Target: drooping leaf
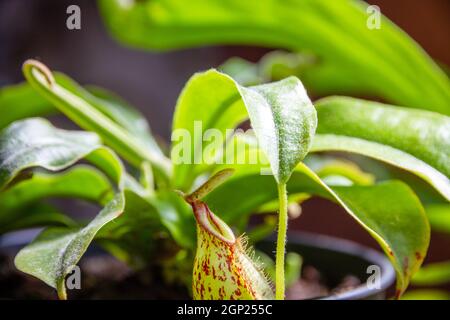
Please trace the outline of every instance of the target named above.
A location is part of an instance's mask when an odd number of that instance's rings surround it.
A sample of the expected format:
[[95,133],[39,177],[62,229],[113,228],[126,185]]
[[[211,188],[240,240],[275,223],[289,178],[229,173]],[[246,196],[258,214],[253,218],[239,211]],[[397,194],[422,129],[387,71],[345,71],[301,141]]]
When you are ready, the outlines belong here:
[[61,299],[66,299],[65,277],[68,273],[72,272],[73,268],[87,249],[97,232],[106,224],[120,215],[124,209],[125,201],[122,193],[118,193],[100,212],[88,225],[83,228],[71,230],[66,228],[49,228],[44,231],[30,244],[21,250],[15,258],[15,264],[18,269],[24,272],[32,275],[40,279],[50,286],[57,289],[58,295]]
[[[52,171],[56,171],[64,169],[84,158],[103,170],[119,189],[125,185],[123,178],[123,167],[120,161],[111,151],[100,144],[100,140],[96,134],[85,132],[72,132],[54,128],[48,121],[36,118],[15,122],[0,132],[0,186],[3,190],[21,171],[29,168],[40,167]],[[61,298],[66,298],[64,278],[67,274],[78,261],[92,240],[96,233],[102,226],[122,213],[124,204],[124,195],[119,191],[92,222],[83,228],[69,231],[67,228],[49,229],[43,232],[35,242],[21,251],[16,258],[16,265],[18,269],[36,276],[57,289]],[[14,188],[22,188],[22,184],[18,183],[2,195],[14,197]],[[36,190],[34,195],[28,194],[30,198],[39,197],[40,190]],[[26,190],[27,183],[36,183],[32,180],[23,182]],[[46,190],[41,190],[43,195]]]
[[[149,161],[160,174],[163,177],[168,177],[170,170],[170,166],[166,159],[159,153],[150,148],[139,139],[133,139],[133,136],[123,127],[115,122],[84,99],[88,94],[80,88],[77,89],[81,97],[73,93],[62,86],[56,81],[51,72],[45,65],[33,60],[29,60],[24,63],[23,71],[27,80],[33,87],[38,92],[74,122],[84,129],[94,131],[99,134],[105,143],[111,147],[125,159],[135,166],[139,167],[143,161]],[[89,95],[89,99],[99,104],[102,104],[94,97]]]
[[330,97],[315,102],[319,121],[317,133],[322,134],[328,134],[341,135],[363,139],[387,145],[403,151],[427,163],[447,176],[450,176],[450,117],[423,110],[414,110],[386,105],[379,103],[346,97]]
[[[398,181],[387,182],[369,186],[329,187],[316,175],[304,165],[300,163],[296,168],[287,184],[288,192],[292,194],[299,193],[307,193],[324,197],[338,203],[364,228],[374,237],[391,260],[397,272],[397,282],[398,294],[402,293],[407,286],[410,278],[418,269],[426,253],[429,241],[430,230],[422,205],[409,187]],[[260,175],[258,168],[252,173],[237,175],[210,193],[205,199],[212,211],[223,213],[222,218],[228,223],[233,224],[236,219],[240,219],[262,205],[277,198],[277,190],[268,176]]]
[[166,50],[217,44],[244,44],[311,52],[316,56],[319,63],[302,77],[310,88],[321,94],[357,92],[381,96],[394,103],[410,107],[425,108],[450,115],[448,103],[450,96],[450,86],[448,78],[416,43],[384,16],[380,15],[380,28],[369,28],[368,23],[375,18],[368,13],[368,3],[355,0],[330,1],[326,0],[306,0],[284,1],[197,0],[188,2],[174,0],[140,1],[100,0],[99,4],[101,13],[111,33],[119,40],[128,45],[154,50]]
[[213,141],[203,145],[203,134],[206,130],[214,128],[223,139],[230,134],[226,129],[231,130],[244,120],[249,117],[260,147],[266,154],[275,178],[279,182],[285,182],[296,164],[304,158],[310,147],[316,126],[316,119],[315,110],[300,81],[293,77],[278,82],[247,88],[241,86],[228,76],[214,70],[194,75],[188,82],[178,100],[174,118],[172,140],[176,142],[172,149],[172,159],[176,165],[174,171],[177,186],[186,188],[193,180],[201,164],[205,169],[204,152],[211,145],[220,147],[225,141]]
[[29,179],[15,185],[0,193],[0,233],[6,230],[13,230],[21,221],[30,220],[30,215],[34,215],[33,221],[37,219],[39,214],[48,215],[63,220],[54,215],[55,209],[39,206],[36,208],[35,204],[43,199],[50,198],[68,197],[87,200],[96,203],[104,205],[113,197],[113,188],[105,175],[93,168],[81,165],[62,173],[52,174],[37,172]]
[[351,137],[326,134],[317,134],[310,152],[336,151],[349,152],[363,155],[389,164],[406,170],[418,176],[435,188],[444,198],[450,200],[450,181],[445,175],[423,161],[416,158],[407,153],[389,146],[378,143]]
[[96,134],[87,132],[75,131],[68,131],[54,128],[49,122],[43,119],[35,118],[16,122],[1,131],[0,136],[0,189],[2,189],[15,177],[23,170],[34,167],[41,167],[53,171],[61,170],[73,164],[79,160],[86,157],[90,161],[103,170],[109,177],[118,183],[122,168],[120,162],[110,151],[101,146],[100,140]]

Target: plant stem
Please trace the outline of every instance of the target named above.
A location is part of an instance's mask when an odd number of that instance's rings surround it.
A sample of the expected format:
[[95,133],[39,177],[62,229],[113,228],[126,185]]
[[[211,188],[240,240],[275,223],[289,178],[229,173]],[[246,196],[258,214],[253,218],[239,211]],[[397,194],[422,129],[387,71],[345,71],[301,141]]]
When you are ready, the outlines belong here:
[[288,218],[287,207],[287,196],[286,183],[279,183],[278,186],[279,208],[279,212],[278,233],[277,237],[276,260],[276,274],[275,278],[276,292],[276,300],[283,300],[285,296],[285,249],[287,229],[287,222]]

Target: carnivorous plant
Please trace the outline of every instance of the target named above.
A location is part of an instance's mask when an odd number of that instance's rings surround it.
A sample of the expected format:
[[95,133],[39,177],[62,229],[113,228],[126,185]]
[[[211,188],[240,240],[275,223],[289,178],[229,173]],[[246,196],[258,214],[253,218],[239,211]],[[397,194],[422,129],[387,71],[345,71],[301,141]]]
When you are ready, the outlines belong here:
[[[285,245],[288,238],[288,204],[316,195],[338,204],[377,241],[394,266],[397,276],[396,297],[400,297],[425,258],[430,240],[428,207],[448,209],[450,197],[450,108],[450,85],[447,77],[416,44],[383,16],[381,30],[370,31],[366,27],[365,6],[359,1],[298,0],[289,2],[257,1],[175,1],[169,0],[128,2],[98,1],[102,15],[112,34],[125,44],[156,50],[165,50],[209,44],[252,44],[281,48],[294,53],[271,53],[255,64],[235,59],[219,68],[196,73],[187,82],[178,98],[173,118],[170,154],[153,138],[148,122],[140,113],[114,94],[98,87],[80,85],[63,73],[53,72],[41,62],[29,59],[22,65],[26,83],[1,88],[0,96],[0,233],[34,227],[45,227],[38,237],[20,251],[15,258],[16,268],[40,279],[55,289],[62,300],[67,298],[65,279],[93,241],[137,270],[152,262],[160,265],[191,289],[195,299],[285,299]],[[274,278],[270,278],[241,234],[247,230],[248,217],[256,211],[277,211],[276,226],[270,224],[268,230],[277,232]],[[92,221],[75,221],[45,200],[60,197],[80,199],[100,205],[101,209]],[[403,174],[382,181],[359,167],[361,157],[372,159],[388,168],[397,168]],[[321,95],[365,93],[382,97],[392,105],[344,96],[330,96],[312,102],[310,92]],[[83,131],[59,129],[44,117],[62,113]],[[430,203],[411,180],[417,181],[435,194],[436,202]],[[344,160],[335,153],[361,156]],[[247,120],[252,128],[244,132],[241,125]],[[168,247],[172,249],[163,259],[160,252]]]

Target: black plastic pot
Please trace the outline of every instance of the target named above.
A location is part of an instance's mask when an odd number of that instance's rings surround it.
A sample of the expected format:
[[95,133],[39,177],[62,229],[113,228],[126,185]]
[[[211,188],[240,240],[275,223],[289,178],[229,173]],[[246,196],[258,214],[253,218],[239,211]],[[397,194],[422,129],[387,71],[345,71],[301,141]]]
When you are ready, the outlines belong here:
[[[327,284],[332,287],[338,284],[345,276],[350,274],[359,278],[362,284],[360,286],[345,292],[321,298],[328,300],[352,300],[375,299],[382,299],[386,298],[386,290],[395,282],[395,272],[388,259],[382,254],[374,250],[349,241],[322,235],[296,232],[291,232],[288,236],[287,252],[298,252],[303,257],[303,264],[313,266],[325,276]],[[36,231],[15,232],[0,238],[0,251],[14,254],[37,234]],[[371,289],[366,286],[366,281],[370,275],[367,272],[367,268],[371,265],[378,265],[381,270],[380,289]],[[268,253],[273,252],[275,243],[272,239],[261,242],[258,246],[260,249]],[[97,249],[91,249],[86,253],[90,255],[105,254]]]
[[[303,264],[313,266],[321,272],[326,278],[327,284],[332,287],[338,284],[345,276],[350,274],[359,278],[362,284],[356,288],[337,294],[320,298],[327,300],[374,300],[386,298],[386,290],[395,282],[395,272],[389,260],[382,254],[377,251],[350,241],[327,236],[309,233],[297,232],[291,232],[288,236],[287,251],[299,253],[303,259]],[[371,273],[367,273],[367,268],[372,265],[380,267],[381,275],[378,289],[370,288],[365,284]],[[268,253],[274,251],[274,241],[269,240],[259,244],[259,249]]]

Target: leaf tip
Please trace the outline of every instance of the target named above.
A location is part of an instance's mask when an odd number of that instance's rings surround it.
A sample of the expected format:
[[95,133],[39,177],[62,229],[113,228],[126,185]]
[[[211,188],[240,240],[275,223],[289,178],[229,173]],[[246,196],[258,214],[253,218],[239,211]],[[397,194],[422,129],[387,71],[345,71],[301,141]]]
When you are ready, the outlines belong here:
[[22,69],[25,75],[28,72],[32,71],[33,68],[37,69],[42,75],[49,86],[52,86],[55,82],[55,80],[52,73],[48,67],[44,64],[34,59],[27,59],[23,64]]

